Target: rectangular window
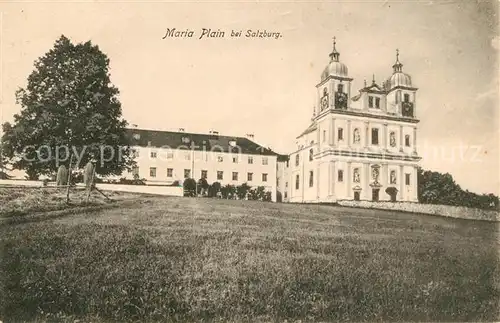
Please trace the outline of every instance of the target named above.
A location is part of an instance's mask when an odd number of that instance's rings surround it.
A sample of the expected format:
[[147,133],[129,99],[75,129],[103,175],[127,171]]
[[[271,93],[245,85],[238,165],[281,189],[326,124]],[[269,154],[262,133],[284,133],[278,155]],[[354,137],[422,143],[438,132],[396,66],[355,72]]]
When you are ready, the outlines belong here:
[[268,165],[268,157],[263,157],[262,160],[262,165]]
[[233,172],[232,175],[232,179],[233,181],[237,181],[238,179],[238,172]]
[[189,169],[184,169],[184,178],[190,178],[191,176],[191,170]]
[[298,190],[300,185],[299,184],[299,175],[296,175],[296,180],[295,184],[296,190]]
[[337,92],[342,93],[343,93],[343,84],[338,84],[337,87]]
[[323,130],[323,142],[327,141],[326,140],[326,130]]
[[232,158],[233,162],[234,163],[238,163],[238,157],[234,157]]
[[152,151],[150,154],[151,158],[157,158],[157,152]]
[[313,187],[314,180],[313,171],[310,171],[309,176],[309,187]]
[[156,167],[150,167],[150,177],[156,177]]
[[338,170],[338,182],[343,182],[343,170]]
[[406,93],[404,95],[404,102],[410,102],[410,95]]
[[248,164],[253,164],[253,158],[254,157],[250,156],[248,158]]
[[405,174],[405,185],[409,186],[410,184],[410,182],[411,174]]
[[285,188],[288,188],[288,182],[285,182]]
[[173,168],[167,168],[167,177],[171,178],[172,176],[173,178]]
[[223,180],[223,171],[217,171],[217,180]]
[[208,174],[207,170],[202,170],[201,173],[201,178],[207,179]]
[[344,129],[340,128],[338,130],[338,138],[339,142],[341,140],[343,140],[343,130]]
[[369,96],[368,100],[369,98],[369,100],[368,104],[369,108],[373,108],[373,97],[371,96]]
[[252,181],[253,179],[253,173],[247,173],[247,181]]
[[410,137],[409,135],[405,135],[405,145],[406,147],[410,147]]
[[287,197],[287,192],[285,190],[284,195],[285,200]]
[[375,98],[375,108],[379,109],[380,107],[380,98],[376,97],[378,98]]
[[267,182],[268,174],[267,173],[263,173],[262,176],[262,182]]
[[172,151],[168,151],[167,154],[167,159],[173,159],[173,157],[174,153]]
[[372,134],[371,139],[372,145],[378,145],[379,143],[378,132],[378,128],[372,128]]
[[218,156],[217,158],[218,162],[223,162],[223,156]]
[[295,166],[299,166],[300,158],[298,153],[295,157]]

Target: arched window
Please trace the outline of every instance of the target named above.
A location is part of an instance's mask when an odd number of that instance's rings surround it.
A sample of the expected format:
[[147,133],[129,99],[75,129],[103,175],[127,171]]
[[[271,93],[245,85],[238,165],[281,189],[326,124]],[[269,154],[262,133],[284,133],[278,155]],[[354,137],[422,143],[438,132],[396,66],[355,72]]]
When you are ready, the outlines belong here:
[[299,182],[300,184],[299,179],[299,175],[296,175],[296,184],[295,182],[296,185],[295,186],[297,191],[299,188]]
[[410,95],[407,93],[405,93],[404,96],[404,102],[410,102]]
[[309,161],[312,161],[313,159],[313,154],[314,152],[312,148],[309,150]]
[[410,135],[405,135],[405,145],[406,147],[410,147]]
[[295,158],[295,165],[298,166],[299,166],[300,158],[298,153]]

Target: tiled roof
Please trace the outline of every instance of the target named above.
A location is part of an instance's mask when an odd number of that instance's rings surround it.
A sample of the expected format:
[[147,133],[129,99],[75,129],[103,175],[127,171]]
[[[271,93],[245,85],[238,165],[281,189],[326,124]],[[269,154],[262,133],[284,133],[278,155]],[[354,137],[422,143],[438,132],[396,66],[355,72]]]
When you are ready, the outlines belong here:
[[207,150],[205,151],[230,152],[240,152],[244,154],[267,155],[278,155],[277,153],[250,140],[248,138],[240,137],[225,136],[216,134],[203,134],[182,132],[162,131],[131,128],[127,130],[127,135],[130,140],[131,146],[152,147],[178,149],[193,149],[199,151]]
[[314,121],[311,125],[298,136],[295,138],[299,138],[303,136],[316,130],[317,128],[317,126],[315,122]]

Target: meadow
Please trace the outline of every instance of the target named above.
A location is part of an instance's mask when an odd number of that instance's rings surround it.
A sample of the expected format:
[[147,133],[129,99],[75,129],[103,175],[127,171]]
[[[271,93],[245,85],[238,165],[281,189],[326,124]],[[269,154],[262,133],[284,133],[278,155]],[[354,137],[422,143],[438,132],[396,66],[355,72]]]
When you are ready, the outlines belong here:
[[237,322],[303,322],[360,321],[373,322],[404,321],[499,321],[500,273],[498,223],[455,219],[395,212],[319,205],[297,205],[247,201],[167,197],[142,197],[117,202],[115,208],[71,213],[65,216],[26,223],[7,223],[0,226],[0,241],[2,260],[0,264],[0,319],[4,322],[33,321],[127,322],[131,321],[194,322],[232,321]]

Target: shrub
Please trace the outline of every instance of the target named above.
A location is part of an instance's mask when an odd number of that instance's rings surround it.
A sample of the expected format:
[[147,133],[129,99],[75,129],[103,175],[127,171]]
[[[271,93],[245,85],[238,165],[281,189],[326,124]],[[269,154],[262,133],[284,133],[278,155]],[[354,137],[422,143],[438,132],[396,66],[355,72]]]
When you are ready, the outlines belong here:
[[183,183],[184,192],[184,196],[188,196],[191,197],[196,196],[196,182],[194,179],[190,178],[186,178]]

